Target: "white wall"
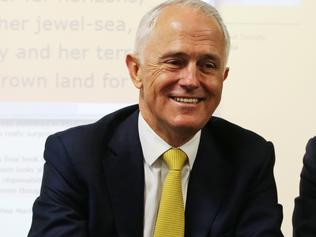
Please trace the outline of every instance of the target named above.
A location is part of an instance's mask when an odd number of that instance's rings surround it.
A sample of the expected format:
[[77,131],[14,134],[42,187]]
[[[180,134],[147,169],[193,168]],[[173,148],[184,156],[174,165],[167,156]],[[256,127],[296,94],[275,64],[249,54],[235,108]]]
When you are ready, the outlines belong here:
[[[52,133],[68,127],[92,121],[126,104],[137,102],[137,91],[130,82],[124,63],[124,55],[132,49],[135,29],[140,18],[146,10],[160,2],[155,0],[0,0],[0,183],[0,210],[1,236],[25,236],[30,226],[32,204],[39,191],[43,163],[42,156],[45,138]],[[299,173],[302,166],[302,158],[308,138],[316,135],[315,88],[314,69],[316,65],[314,57],[316,50],[313,44],[316,40],[315,13],[316,2],[312,0],[247,1],[235,0],[211,1],[218,7],[229,29],[232,39],[232,49],[229,62],[230,74],[225,84],[223,98],[217,114],[257,132],[274,143],[276,151],[276,162],[275,171],[280,201],[284,208],[283,230],[286,237],[291,235],[291,218],[294,199],[298,192]]]

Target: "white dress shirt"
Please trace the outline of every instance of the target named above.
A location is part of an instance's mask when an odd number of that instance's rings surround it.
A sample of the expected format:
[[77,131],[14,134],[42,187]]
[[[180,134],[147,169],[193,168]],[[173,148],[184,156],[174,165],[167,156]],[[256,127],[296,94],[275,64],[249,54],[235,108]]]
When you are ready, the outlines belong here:
[[[145,179],[144,202],[144,237],[152,237],[155,225],[156,219],[163,183],[168,171],[167,165],[160,158],[164,152],[172,147],[168,144],[154,132],[139,112],[138,127],[140,140],[144,158],[144,173]],[[201,134],[201,130],[195,134],[193,138],[179,148],[183,150],[188,155],[188,161],[182,169],[182,190],[184,203],[186,203],[186,198],[189,176],[191,170],[193,166],[196,156],[199,144]]]

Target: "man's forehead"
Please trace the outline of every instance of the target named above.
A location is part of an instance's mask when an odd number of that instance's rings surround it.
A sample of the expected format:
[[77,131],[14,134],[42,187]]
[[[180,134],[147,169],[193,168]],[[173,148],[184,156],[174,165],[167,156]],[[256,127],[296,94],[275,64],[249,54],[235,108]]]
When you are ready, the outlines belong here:
[[168,23],[167,19],[162,25],[158,25],[154,32],[155,37],[159,42],[163,42],[173,44],[192,44],[192,46],[199,45],[203,45],[208,44],[206,45],[222,44],[224,41],[224,35],[216,23],[212,22],[209,18],[206,18],[207,22],[203,22],[195,21],[197,19],[192,19],[195,22],[191,23],[187,22],[186,18],[184,22],[182,19],[172,18]]
[[189,33],[191,36],[196,37],[203,35],[205,36],[209,34],[213,34],[216,31],[221,31],[220,27],[218,23],[214,17],[208,16],[203,12],[199,9],[188,6],[176,5],[172,5],[163,9],[159,17],[158,17],[154,31],[162,31],[162,33],[170,31],[174,31],[183,32],[183,34]]
[[190,55],[201,56],[199,55],[210,54],[215,55],[218,57],[224,53],[225,47],[224,35],[218,23],[215,18],[205,15],[201,10],[186,6],[177,6],[170,6],[165,8],[158,18],[153,31],[146,43],[147,55],[151,54],[152,55],[159,52],[160,56],[171,50],[172,51],[184,52]]

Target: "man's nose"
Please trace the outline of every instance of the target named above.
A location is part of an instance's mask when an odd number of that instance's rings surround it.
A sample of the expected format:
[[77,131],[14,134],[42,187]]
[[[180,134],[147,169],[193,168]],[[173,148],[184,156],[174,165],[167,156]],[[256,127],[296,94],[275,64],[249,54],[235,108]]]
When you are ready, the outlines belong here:
[[184,68],[180,79],[179,82],[180,85],[189,89],[194,89],[199,87],[198,73],[198,69],[196,65],[194,63],[190,63]]

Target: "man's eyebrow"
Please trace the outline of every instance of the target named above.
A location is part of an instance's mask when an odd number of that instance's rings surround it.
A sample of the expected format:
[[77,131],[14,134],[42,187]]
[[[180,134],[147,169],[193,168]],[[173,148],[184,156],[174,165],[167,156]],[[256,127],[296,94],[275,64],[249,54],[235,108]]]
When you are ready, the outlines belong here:
[[214,60],[219,62],[220,61],[220,57],[218,55],[214,54],[213,54],[208,53],[203,55],[199,58],[204,59],[209,59]]
[[[188,57],[190,56],[186,53],[184,52],[180,52],[174,51],[176,52],[169,52],[165,54],[164,54],[160,57],[158,58],[163,59],[173,57]],[[207,59],[216,60],[220,61],[220,57],[218,55],[210,53],[205,53],[207,54],[203,54],[198,57],[198,58]]]
[[[169,58],[189,58],[189,55],[183,52],[172,51],[165,54],[160,57],[159,56],[159,61],[161,61],[165,60]],[[201,54],[203,55],[198,56],[198,60],[210,60],[214,61],[219,65],[221,64],[221,60],[219,56],[217,54],[207,53],[205,54]]]
[[185,57],[189,57],[188,56],[187,54],[183,52],[179,52],[175,51],[176,52],[169,52],[161,56],[159,59],[162,60],[169,58],[178,58],[183,57],[181,58]]

